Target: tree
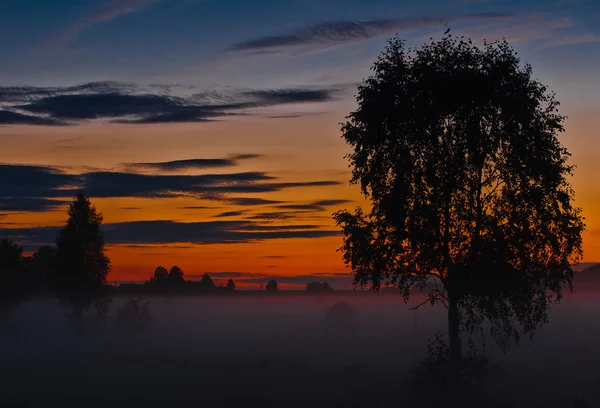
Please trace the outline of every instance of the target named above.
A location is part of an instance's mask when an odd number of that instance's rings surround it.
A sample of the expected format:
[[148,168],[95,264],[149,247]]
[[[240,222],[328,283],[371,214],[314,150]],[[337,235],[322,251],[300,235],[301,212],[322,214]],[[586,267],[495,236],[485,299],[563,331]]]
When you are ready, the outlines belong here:
[[473,333],[482,330],[484,319],[489,321],[491,333],[503,348],[526,333],[532,336],[538,326],[547,321],[551,304],[561,299],[563,288],[572,289],[573,264],[580,261],[583,225],[580,209],[573,206],[573,191],[568,180],[574,168],[568,162],[569,154],[557,138],[564,125],[554,95],[532,77],[532,67],[521,64],[516,52],[504,41],[475,46],[470,40],[454,37],[447,32],[441,40],[431,42],[415,50],[407,50],[402,40],[393,38],[372,67],[373,74],[358,89],[358,107],[342,126],[343,137],[353,150],[348,156],[352,170],[352,183],[360,185],[362,193],[371,203],[371,210],[339,211],[333,217],[344,233],[343,260],[353,269],[355,285],[369,285],[376,291],[383,285],[398,285],[408,301],[410,286],[433,280],[440,283],[431,291],[429,301],[443,303],[448,310],[448,331],[451,363],[457,370],[461,361],[461,332]]
[[53,280],[53,276],[56,264],[56,248],[49,246],[42,246],[32,255],[30,264],[31,272],[31,277],[37,286],[42,287],[46,286],[48,282]]
[[25,295],[25,285],[22,267],[22,258],[23,248],[7,238],[4,238],[0,243],[0,323],[11,309],[20,302]]
[[163,266],[159,266],[155,269],[153,277],[149,280],[153,283],[159,284],[164,284],[168,281],[169,273],[166,268],[162,267]]
[[306,291],[309,292],[329,292],[333,291],[333,288],[326,282],[322,282],[314,281],[316,282],[311,282],[306,285]]
[[228,291],[235,291],[235,284],[233,280],[231,279],[229,279],[226,284],[225,289]]
[[268,282],[266,286],[266,292],[277,292],[278,290],[278,285],[276,281],[274,280],[272,280]]
[[208,274],[204,274],[199,283],[199,288],[204,291],[211,291],[215,289],[216,287],[212,279]]
[[59,297],[71,304],[76,323],[81,324],[83,310],[88,308],[94,296],[98,295],[103,288],[110,268],[110,260],[104,253],[104,238],[100,228],[103,218],[90,201],[84,194],[79,193],[73,200],[68,209],[69,218],[65,226],[61,231],[56,243],[56,255],[57,265],[54,275],[54,281]]
[[173,284],[180,284],[185,282],[184,278],[184,274],[182,270],[177,266],[173,266],[170,270],[168,276],[168,281]]

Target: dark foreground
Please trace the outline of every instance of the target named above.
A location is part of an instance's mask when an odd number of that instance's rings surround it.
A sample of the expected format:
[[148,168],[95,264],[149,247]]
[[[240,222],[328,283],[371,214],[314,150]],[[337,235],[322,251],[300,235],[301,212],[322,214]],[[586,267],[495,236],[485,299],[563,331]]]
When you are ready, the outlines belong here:
[[[367,295],[348,297],[347,302],[355,309],[357,318],[354,327],[332,327],[323,320],[327,312],[340,296],[300,296],[234,299],[228,298],[150,298],[153,325],[143,330],[116,329],[112,323],[118,306],[126,299],[116,299],[107,320],[100,322],[87,315],[86,333],[76,335],[53,299],[37,299],[14,312],[11,325],[0,340],[0,407],[22,406],[127,407],[227,406],[294,407],[405,407],[444,406],[444,390],[434,382],[412,390],[404,384],[409,367],[418,363],[426,354],[427,339],[435,330],[445,328],[443,311],[428,306],[415,314],[396,296]],[[600,351],[596,346],[600,337],[600,322],[595,317],[598,303],[596,294],[568,297],[551,317],[552,323],[540,331],[534,341],[515,346],[505,356],[489,345],[485,352],[498,367],[489,373],[486,385],[471,407],[600,407]],[[576,405],[584,398],[586,405]]]

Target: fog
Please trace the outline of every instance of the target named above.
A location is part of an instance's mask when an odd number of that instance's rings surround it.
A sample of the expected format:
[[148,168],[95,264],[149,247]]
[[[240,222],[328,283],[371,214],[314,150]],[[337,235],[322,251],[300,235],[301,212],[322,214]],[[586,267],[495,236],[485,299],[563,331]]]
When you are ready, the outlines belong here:
[[[268,295],[263,293],[215,296],[146,296],[152,319],[152,325],[136,330],[117,329],[113,324],[119,309],[130,297],[114,297],[106,320],[96,320],[93,307],[85,317],[85,334],[76,333],[66,315],[68,309],[59,306],[53,297],[39,297],[22,304],[11,313],[0,340],[0,402],[26,405],[70,402],[74,404],[121,406],[142,403],[148,406],[174,406],[192,401],[203,402],[208,406],[261,404],[265,406],[403,406],[403,380],[408,368],[426,356],[428,339],[437,330],[445,330],[447,322],[444,307],[426,305],[412,312],[410,307],[424,300],[423,295],[414,295],[408,305],[396,294],[340,292],[331,294],[282,293]],[[492,338],[487,338],[486,354],[497,367],[488,379],[488,392],[499,406],[573,406],[575,397],[584,396],[588,406],[600,406],[600,320],[597,315],[600,292],[582,291],[565,297],[552,311],[549,323],[537,331],[533,341],[525,339],[503,354],[496,347]],[[354,323],[336,325],[328,311],[339,302],[346,302],[354,312]]]

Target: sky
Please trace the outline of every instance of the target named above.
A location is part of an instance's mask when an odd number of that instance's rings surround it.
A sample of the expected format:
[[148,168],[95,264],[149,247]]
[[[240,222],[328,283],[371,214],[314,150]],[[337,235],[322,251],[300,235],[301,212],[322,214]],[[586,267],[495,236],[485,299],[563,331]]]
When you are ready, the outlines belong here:
[[0,234],[14,239],[30,251],[54,241],[58,228],[66,221],[66,205],[77,190],[83,188],[103,216],[108,255],[112,261],[111,281],[142,281],[149,278],[157,265],[181,267],[189,279],[208,272],[216,279],[234,278],[239,284],[254,287],[272,277],[291,286],[322,279],[341,285],[349,282],[349,272],[337,251],[343,241],[331,218],[333,211],[364,204],[358,187],[349,185],[350,170],[344,156],[350,151],[341,138],[340,124],[356,106],[354,96],[358,84],[369,75],[369,68],[390,37],[397,33],[410,46],[422,45],[429,37],[440,38],[448,25],[454,34],[471,37],[476,43],[505,37],[534,69],[534,76],[554,91],[567,118],[561,141],[570,151],[577,171],[571,181],[588,227],[584,235],[584,262],[600,261],[600,188],[596,187],[600,166],[600,145],[597,134],[600,124],[600,3],[581,0],[521,1],[451,0],[447,1],[335,0],[65,0],[4,0],[0,5],[0,159]]

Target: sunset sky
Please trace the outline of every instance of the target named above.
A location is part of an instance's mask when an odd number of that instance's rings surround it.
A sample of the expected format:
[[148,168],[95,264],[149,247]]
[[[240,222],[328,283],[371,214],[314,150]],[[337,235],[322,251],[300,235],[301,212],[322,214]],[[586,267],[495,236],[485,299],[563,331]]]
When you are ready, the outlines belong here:
[[286,284],[300,284],[320,278],[339,285],[350,279],[337,251],[342,240],[330,216],[336,209],[352,208],[361,203],[359,188],[349,185],[350,172],[344,156],[349,150],[341,138],[339,123],[355,108],[354,93],[388,38],[397,32],[411,46],[420,45],[431,36],[439,38],[448,24],[455,35],[470,36],[477,42],[505,37],[533,67],[535,76],[554,90],[568,119],[562,139],[577,166],[573,181],[577,205],[583,207],[587,228],[584,237],[584,261],[600,261],[600,144],[597,139],[600,126],[600,7],[595,0],[518,1],[454,0],[446,1],[350,0],[4,0],[0,6],[0,235],[10,237],[30,251],[54,241],[58,227],[66,221],[66,204],[82,188],[104,216],[106,241],[113,266],[109,281],[145,281],[157,266],[180,266],[190,280],[206,272],[217,278],[232,277],[243,285],[255,285],[271,276]]

